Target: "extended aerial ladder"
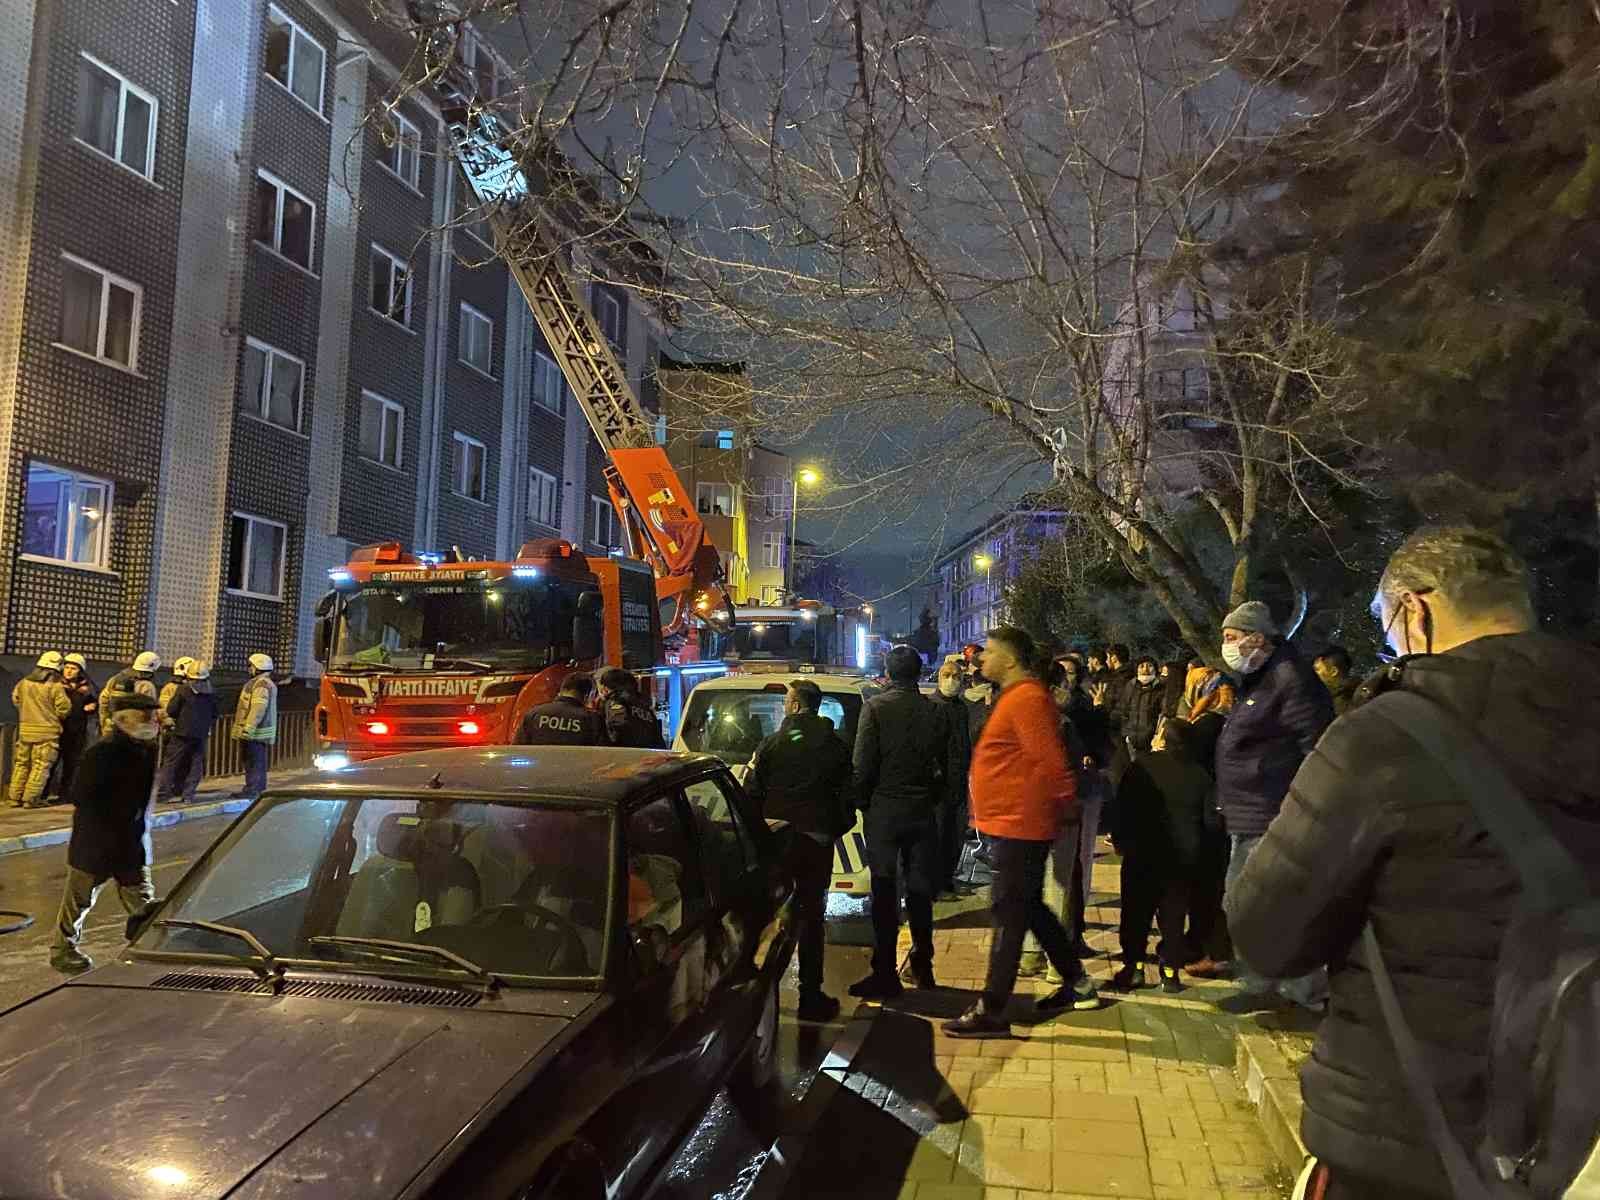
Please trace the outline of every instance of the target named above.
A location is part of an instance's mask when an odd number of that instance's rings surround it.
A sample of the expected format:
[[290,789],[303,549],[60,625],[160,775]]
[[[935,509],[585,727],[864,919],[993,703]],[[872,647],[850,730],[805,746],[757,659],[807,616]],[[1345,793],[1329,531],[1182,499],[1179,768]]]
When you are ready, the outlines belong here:
[[643,559],[654,570],[663,637],[683,640],[696,622],[723,629],[733,626],[734,611],[721,560],[655,433],[654,424],[633,391],[605,333],[582,300],[552,230],[552,170],[560,164],[559,152],[531,140],[519,154],[495,113],[481,103],[475,78],[463,65],[457,52],[461,24],[440,11],[437,0],[408,0],[430,85],[439,98],[456,162],[494,236],[496,248],[521,289],[554,357],[606,456],[605,477],[630,556]]

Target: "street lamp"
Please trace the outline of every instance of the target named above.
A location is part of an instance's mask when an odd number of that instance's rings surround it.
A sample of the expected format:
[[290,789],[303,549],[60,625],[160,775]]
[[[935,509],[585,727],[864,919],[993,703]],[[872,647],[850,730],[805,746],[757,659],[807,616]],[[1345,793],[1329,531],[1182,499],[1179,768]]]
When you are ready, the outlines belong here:
[[974,556],[973,564],[976,569],[983,571],[985,576],[986,626],[992,624],[993,612],[993,604],[991,574],[993,559],[988,555],[980,553]]
[[799,485],[803,483],[808,487],[816,486],[821,480],[820,472],[812,467],[802,467],[792,477],[791,512],[788,553],[784,563],[785,593],[787,603],[793,604],[794,566]]

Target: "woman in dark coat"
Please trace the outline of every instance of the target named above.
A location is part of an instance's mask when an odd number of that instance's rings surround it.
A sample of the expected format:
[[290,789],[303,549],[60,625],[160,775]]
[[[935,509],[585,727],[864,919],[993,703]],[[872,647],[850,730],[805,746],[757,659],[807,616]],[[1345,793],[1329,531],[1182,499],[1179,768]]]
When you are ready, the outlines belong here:
[[55,777],[54,802],[60,803],[69,797],[75,775],[87,745],[91,727],[98,724],[98,688],[87,673],[87,664],[83,655],[74,653],[65,656],[62,679],[72,705],[69,715],[63,719]]
[[1193,727],[1174,717],[1161,723],[1150,751],[1132,762],[1120,782],[1112,835],[1114,845],[1123,856],[1120,936],[1123,964],[1110,985],[1120,991],[1145,985],[1144,966],[1152,917],[1157,918],[1162,938],[1157,950],[1162,987],[1169,992],[1183,991],[1179,970],[1188,961],[1184,921],[1199,874],[1206,806],[1212,802],[1212,777],[1193,756]]

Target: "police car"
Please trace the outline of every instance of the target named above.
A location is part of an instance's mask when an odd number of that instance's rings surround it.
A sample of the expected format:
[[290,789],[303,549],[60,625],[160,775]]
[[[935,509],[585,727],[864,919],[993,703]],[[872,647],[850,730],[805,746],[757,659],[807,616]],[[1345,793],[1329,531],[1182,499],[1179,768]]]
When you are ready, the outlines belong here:
[[[699,682],[685,702],[672,749],[713,754],[730,764],[741,782],[760,742],[777,730],[783,719],[783,705],[789,679],[802,677],[816,684],[823,694],[820,715],[831,720],[846,742],[852,746],[863,703],[883,689],[879,683],[863,675],[805,672],[794,674],[771,672],[755,674],[732,674]],[[847,895],[870,895],[870,874],[867,867],[862,822],[859,813],[854,827],[836,842],[831,889]]]

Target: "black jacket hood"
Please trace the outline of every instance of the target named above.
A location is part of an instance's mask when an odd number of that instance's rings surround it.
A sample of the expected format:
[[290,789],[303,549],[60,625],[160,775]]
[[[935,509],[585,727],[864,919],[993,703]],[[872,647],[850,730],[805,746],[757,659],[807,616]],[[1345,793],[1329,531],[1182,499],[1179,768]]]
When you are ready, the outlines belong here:
[[1600,651],[1584,644],[1537,632],[1482,637],[1441,654],[1410,659],[1403,664],[1402,686],[1439,703],[1475,729],[1525,795],[1558,806],[1570,815],[1600,821],[1600,737],[1584,718],[1600,709]]

